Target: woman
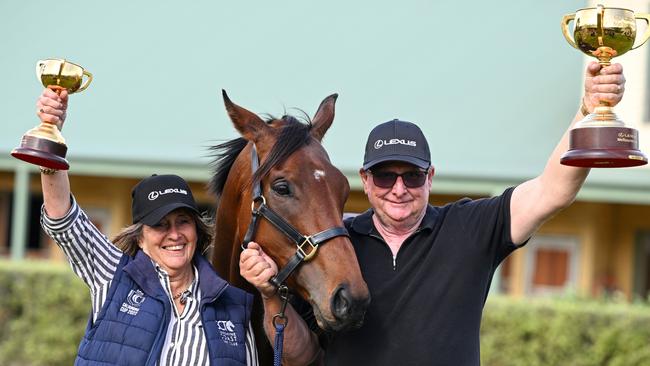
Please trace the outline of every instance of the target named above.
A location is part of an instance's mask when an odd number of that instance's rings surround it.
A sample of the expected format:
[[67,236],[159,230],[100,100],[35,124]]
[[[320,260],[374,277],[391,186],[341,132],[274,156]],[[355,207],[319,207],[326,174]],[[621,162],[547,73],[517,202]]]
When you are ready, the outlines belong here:
[[[133,224],[118,234],[112,243],[94,226],[72,196],[67,172],[40,168],[44,202],[41,222],[45,231],[62,248],[74,271],[90,288],[92,300],[92,313],[75,362],[79,365],[257,365],[257,354],[250,322],[251,295],[229,285],[219,277],[203,256],[212,238],[211,227],[200,215],[188,184],[180,177],[173,175],[154,175],[139,182],[132,190],[132,208]],[[37,114],[42,121],[57,124],[60,129],[65,119],[68,99],[65,90],[59,95],[46,88],[37,102]]]

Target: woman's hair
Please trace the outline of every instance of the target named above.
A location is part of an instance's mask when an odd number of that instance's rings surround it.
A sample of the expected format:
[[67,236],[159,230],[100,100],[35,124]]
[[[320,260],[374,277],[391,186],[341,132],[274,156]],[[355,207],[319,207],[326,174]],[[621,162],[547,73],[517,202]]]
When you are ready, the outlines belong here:
[[[115,246],[121,250],[126,254],[130,256],[134,256],[140,248],[139,243],[142,237],[143,227],[144,224],[140,223],[136,223],[122,229],[112,240]],[[196,253],[203,255],[205,254],[211,244],[214,234],[214,228],[213,219],[199,215],[189,210],[185,211],[191,214],[195,222],[197,234]]]

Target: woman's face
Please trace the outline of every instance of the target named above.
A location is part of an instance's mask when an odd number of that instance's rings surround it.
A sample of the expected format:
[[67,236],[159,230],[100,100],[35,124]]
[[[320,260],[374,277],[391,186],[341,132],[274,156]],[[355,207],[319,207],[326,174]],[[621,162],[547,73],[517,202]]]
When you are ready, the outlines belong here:
[[142,237],[139,243],[140,248],[154,261],[159,265],[172,277],[185,271],[191,269],[191,263],[197,244],[197,234],[196,225],[193,215],[185,209],[180,208],[169,213],[157,224],[152,226],[143,225]]

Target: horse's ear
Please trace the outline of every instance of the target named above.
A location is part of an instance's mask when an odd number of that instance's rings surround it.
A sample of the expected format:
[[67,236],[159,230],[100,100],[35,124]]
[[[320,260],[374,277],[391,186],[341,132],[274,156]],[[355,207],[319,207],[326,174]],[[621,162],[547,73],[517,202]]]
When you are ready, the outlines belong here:
[[260,117],[244,108],[237,105],[230,100],[225,90],[222,89],[222,94],[226,110],[234,126],[246,140],[256,142],[270,128]]
[[319,107],[312,120],[312,126],[311,135],[320,142],[327,131],[330,127],[333,121],[335,113],[335,104],[339,94],[332,94],[324,99],[321,103]]

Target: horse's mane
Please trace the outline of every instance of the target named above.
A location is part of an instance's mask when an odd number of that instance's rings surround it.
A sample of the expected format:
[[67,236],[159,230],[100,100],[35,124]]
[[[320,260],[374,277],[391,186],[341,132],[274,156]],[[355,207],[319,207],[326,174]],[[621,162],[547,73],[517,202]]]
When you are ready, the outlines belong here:
[[[284,122],[282,126],[277,139],[266,159],[263,161],[253,177],[251,183],[259,181],[263,177],[274,167],[287,159],[290,155],[301,147],[309,143],[312,124],[307,116],[304,123],[295,117],[288,115],[284,115],[280,120]],[[220,197],[225,185],[227,177],[235,160],[248,143],[248,141],[240,137],[209,148],[211,152],[209,155],[213,158],[211,164],[214,170],[213,176],[208,184],[209,191],[218,197]],[[277,119],[272,117],[268,117],[265,122],[271,126]]]

